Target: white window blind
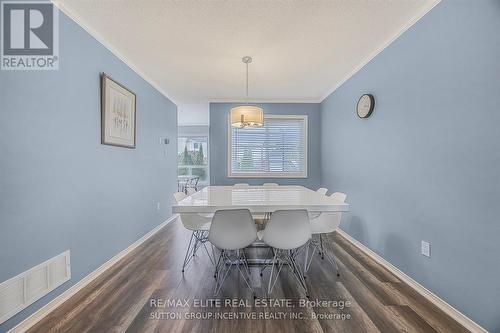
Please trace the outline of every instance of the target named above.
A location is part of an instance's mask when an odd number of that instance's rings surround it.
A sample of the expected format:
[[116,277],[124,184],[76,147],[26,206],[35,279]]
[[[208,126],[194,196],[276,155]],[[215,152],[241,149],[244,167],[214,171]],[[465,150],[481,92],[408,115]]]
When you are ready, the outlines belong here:
[[272,177],[295,178],[307,178],[307,116],[264,116],[264,126],[259,128],[229,129],[229,177],[259,177],[263,178]]

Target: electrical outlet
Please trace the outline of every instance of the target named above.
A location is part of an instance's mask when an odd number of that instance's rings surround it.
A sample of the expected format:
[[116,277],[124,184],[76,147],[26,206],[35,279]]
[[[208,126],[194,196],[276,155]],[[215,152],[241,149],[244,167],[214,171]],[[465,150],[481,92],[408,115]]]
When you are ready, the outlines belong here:
[[161,206],[160,202],[157,202],[156,209],[159,210],[160,210]]
[[431,257],[431,247],[430,243],[425,241],[421,241],[421,254],[429,258]]

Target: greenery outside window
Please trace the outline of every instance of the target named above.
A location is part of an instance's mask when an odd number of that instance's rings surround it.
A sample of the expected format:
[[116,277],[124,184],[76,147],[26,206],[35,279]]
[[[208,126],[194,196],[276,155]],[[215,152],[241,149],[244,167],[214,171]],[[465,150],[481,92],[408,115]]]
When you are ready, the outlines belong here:
[[178,173],[179,181],[184,181],[187,179],[194,177],[199,177],[199,185],[208,185],[208,136],[178,136]]

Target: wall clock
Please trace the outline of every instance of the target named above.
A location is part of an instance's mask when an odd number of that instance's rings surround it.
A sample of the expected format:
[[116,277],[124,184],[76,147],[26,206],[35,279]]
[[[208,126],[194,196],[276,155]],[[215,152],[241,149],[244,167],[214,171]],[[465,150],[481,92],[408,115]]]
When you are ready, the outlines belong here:
[[371,114],[373,111],[375,103],[374,96],[370,94],[363,94],[359,99],[357,105],[357,115],[361,118],[368,118]]

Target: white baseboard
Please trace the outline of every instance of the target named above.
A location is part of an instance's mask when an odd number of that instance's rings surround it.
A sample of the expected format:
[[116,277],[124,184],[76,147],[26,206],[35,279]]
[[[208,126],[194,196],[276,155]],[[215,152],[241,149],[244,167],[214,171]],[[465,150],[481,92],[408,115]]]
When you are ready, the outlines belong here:
[[475,332],[487,333],[488,331],[483,328],[479,325],[433,293],[410,277],[376,253],[354,238],[341,229],[336,229],[340,234],[355,246],[368,255],[378,263],[387,269],[408,285],[418,292],[420,294],[438,307],[448,315],[470,331]]
[[[27,331],[43,318],[82,289],[116,263],[159,231],[169,223],[177,219],[178,215],[175,214],[109,260],[68,289],[27,318],[9,331],[9,333],[19,333]],[[338,232],[355,246],[364,252],[381,265],[390,271],[407,284],[459,323],[472,332],[477,332],[485,333],[489,332],[420,284],[370,249],[349,235],[344,231],[338,228]]]
[[174,214],[168,219],[156,227],[125,249],[123,250],[106,262],[65,291],[20,323],[9,331],[9,333],[18,333],[25,332],[50,313],[98,277],[108,269],[147,240],[159,231],[169,223],[177,219],[178,215]]

